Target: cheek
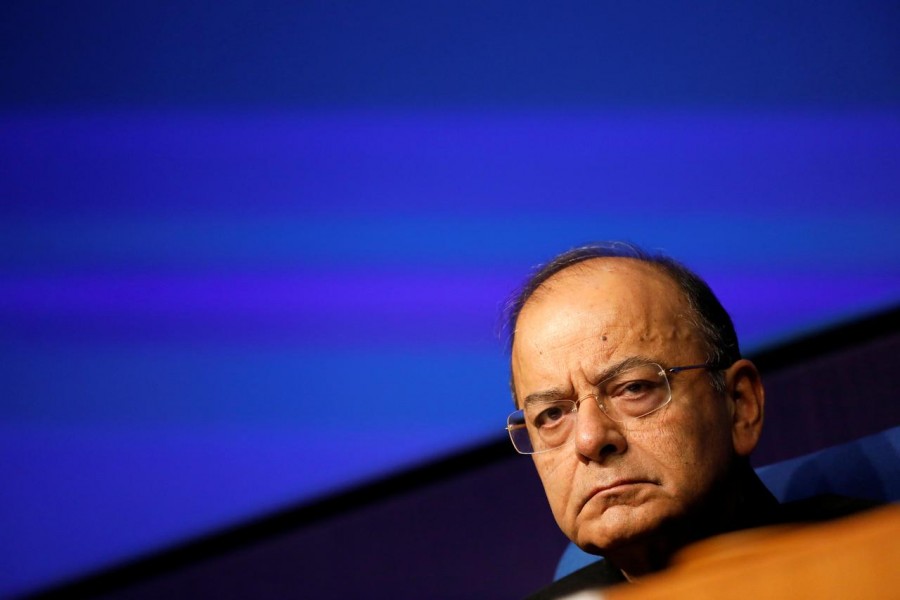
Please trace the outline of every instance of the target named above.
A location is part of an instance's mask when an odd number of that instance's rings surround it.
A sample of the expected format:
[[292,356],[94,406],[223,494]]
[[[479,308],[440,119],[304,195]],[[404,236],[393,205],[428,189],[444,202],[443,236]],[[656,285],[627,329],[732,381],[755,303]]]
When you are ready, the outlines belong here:
[[706,420],[694,415],[677,416],[670,413],[649,430],[631,433],[633,450],[639,447],[643,448],[645,459],[654,463],[654,469],[661,478],[664,489],[674,496],[693,496],[704,491],[726,466],[729,450],[726,445],[730,439],[721,424],[714,427]]
[[658,448],[657,459],[663,464],[670,481],[677,489],[676,494],[683,496],[694,496],[708,489],[727,467],[731,453],[731,438],[727,423],[720,420],[717,415],[691,415],[684,419],[673,422],[662,428]]
[[556,453],[550,456],[535,456],[534,461],[552,511],[558,522],[563,518],[569,497],[571,496],[574,479],[573,466]]
[[684,432],[669,423],[659,426],[652,431],[632,432],[629,449],[640,461],[649,472],[646,474],[657,477],[664,488],[669,494],[673,494],[683,487],[686,478],[696,471],[696,455],[689,446],[690,440],[685,437]]

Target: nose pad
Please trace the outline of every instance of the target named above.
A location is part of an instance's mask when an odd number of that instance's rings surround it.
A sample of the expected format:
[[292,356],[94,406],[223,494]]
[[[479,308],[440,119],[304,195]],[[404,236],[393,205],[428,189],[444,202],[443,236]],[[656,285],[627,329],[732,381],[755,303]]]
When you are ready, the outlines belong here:
[[596,396],[591,395],[581,399],[576,417],[575,432],[575,445],[578,452],[589,459],[602,461],[607,456],[623,453],[627,448],[627,443],[621,423],[614,421],[602,410],[599,400]]

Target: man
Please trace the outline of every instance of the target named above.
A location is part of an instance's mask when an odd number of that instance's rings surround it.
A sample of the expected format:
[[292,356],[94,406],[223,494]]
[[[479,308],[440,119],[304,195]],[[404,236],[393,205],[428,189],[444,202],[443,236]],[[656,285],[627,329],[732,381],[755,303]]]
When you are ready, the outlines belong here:
[[765,392],[755,365],[741,356],[732,321],[707,285],[689,270],[669,258],[652,256],[629,244],[614,243],[578,248],[556,258],[533,276],[508,310],[511,333],[511,384],[517,411],[509,416],[508,429],[516,450],[532,456],[558,526],[581,548],[606,559],[579,571],[535,596],[542,599],[636,579],[664,568],[674,553],[691,542],[725,532],[797,518],[796,511],[781,507],[756,476],[747,459],[761,437]]

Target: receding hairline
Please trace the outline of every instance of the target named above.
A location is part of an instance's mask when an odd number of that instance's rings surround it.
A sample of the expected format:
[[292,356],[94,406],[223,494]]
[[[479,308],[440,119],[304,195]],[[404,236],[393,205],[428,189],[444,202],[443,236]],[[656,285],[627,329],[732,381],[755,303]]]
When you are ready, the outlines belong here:
[[[660,264],[638,258],[627,256],[600,256],[585,259],[562,268],[540,283],[523,301],[513,324],[513,346],[518,322],[522,315],[530,304],[539,303],[543,297],[552,292],[557,284],[564,279],[588,274],[592,271],[604,270],[610,272],[617,269],[603,269],[602,262],[610,266],[624,266],[635,270],[658,275],[660,280],[667,281],[677,293],[684,305],[690,316],[694,316],[695,311],[691,305],[690,299],[675,277]],[[696,323],[691,322],[692,326],[697,327]]]

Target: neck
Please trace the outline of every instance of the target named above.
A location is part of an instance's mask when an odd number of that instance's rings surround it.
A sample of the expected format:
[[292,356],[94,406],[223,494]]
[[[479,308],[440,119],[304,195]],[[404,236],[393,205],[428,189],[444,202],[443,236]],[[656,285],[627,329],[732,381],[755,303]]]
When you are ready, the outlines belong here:
[[605,557],[620,570],[630,582],[641,577],[664,569],[669,563],[673,555],[686,546],[696,541],[724,533],[766,525],[776,520],[778,502],[759,479],[747,462],[741,462],[734,470],[732,476],[718,486],[709,496],[709,500],[684,517],[662,525],[652,536],[608,552]]

